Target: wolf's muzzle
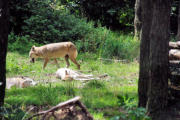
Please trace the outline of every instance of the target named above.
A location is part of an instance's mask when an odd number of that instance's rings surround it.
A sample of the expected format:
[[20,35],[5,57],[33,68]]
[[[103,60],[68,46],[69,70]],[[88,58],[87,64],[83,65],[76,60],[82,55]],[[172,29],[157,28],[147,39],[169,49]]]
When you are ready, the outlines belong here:
[[35,61],[34,57],[33,59],[32,57],[30,60],[31,63],[34,63]]

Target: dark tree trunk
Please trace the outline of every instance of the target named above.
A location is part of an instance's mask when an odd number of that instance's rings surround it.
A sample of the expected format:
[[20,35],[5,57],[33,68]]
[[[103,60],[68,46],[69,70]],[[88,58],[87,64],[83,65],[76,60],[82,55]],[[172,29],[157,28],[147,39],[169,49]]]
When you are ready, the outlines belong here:
[[180,41],[180,2],[179,0],[178,10],[179,8],[178,13],[178,30],[176,38],[177,41]]
[[171,4],[170,0],[153,0],[153,16],[151,29],[150,36],[150,80],[148,96],[147,109],[150,116],[152,116],[152,119],[155,120],[162,119],[157,117],[162,114],[162,112],[166,109],[167,105],[168,91],[168,74],[169,70],[168,53],[169,44],[170,36],[169,24],[170,22],[170,12]]
[[142,0],[136,0],[135,7],[135,12],[134,25],[135,38],[139,40],[140,40],[140,33],[142,25],[141,21],[142,23],[141,16],[141,8],[140,1]]
[[1,107],[4,103],[5,92],[6,80],[6,56],[7,50],[8,34],[8,28],[9,24],[8,19],[9,21],[8,14],[8,0],[0,0],[0,105]]
[[152,15],[152,10],[151,1],[149,0],[141,0],[142,16],[142,28],[140,40],[141,40],[140,47],[140,68],[139,75],[138,88],[139,104],[138,102],[139,107],[146,107],[147,99],[148,84],[149,80],[149,76],[150,66],[149,62],[150,50],[150,35],[149,37],[151,27]]

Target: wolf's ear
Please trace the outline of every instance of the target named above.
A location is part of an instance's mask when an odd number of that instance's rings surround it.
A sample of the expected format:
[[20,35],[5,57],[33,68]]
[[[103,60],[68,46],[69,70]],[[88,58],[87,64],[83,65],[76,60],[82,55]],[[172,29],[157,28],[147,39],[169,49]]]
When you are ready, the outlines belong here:
[[33,51],[35,51],[35,45],[33,45],[31,49]]

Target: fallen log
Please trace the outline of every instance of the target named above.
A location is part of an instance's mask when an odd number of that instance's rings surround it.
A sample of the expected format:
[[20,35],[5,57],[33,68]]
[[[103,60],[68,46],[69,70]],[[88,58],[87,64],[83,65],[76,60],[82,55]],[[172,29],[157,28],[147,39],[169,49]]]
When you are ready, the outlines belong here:
[[74,108],[77,106],[80,108],[81,108],[81,110],[84,114],[86,118],[82,118],[82,120],[84,119],[85,120],[93,120],[93,118],[90,114],[85,106],[85,104],[84,106],[82,102],[81,104],[80,97],[78,97],[80,96],[76,97],[62,103],[60,103],[57,105],[49,109],[50,110],[43,111],[33,115],[26,120],[30,120],[33,119],[33,118],[38,116],[42,116],[41,120],[42,118],[42,120],[46,120],[46,117],[50,118],[50,116],[54,117],[55,120],[59,119],[58,118],[58,116],[54,113],[60,109],[63,111],[63,109],[67,109],[71,111],[72,113],[74,109],[75,110]]
[[180,50],[176,49],[173,49],[169,50],[169,60],[180,60]]
[[180,49],[180,41],[176,41],[178,42],[169,42],[169,49]]
[[169,60],[169,67],[174,67],[178,68],[179,67],[180,69],[180,60]]

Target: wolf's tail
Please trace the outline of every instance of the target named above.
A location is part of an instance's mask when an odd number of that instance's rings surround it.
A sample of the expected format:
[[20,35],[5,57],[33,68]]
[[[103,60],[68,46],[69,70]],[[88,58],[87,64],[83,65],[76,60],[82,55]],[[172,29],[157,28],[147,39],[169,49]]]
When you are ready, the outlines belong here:
[[74,58],[76,58],[78,54],[77,48],[76,48],[74,56]]

